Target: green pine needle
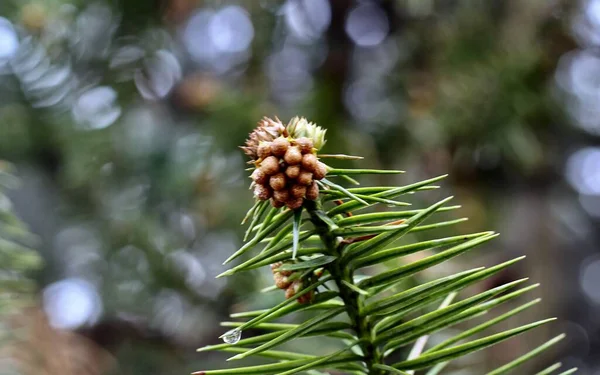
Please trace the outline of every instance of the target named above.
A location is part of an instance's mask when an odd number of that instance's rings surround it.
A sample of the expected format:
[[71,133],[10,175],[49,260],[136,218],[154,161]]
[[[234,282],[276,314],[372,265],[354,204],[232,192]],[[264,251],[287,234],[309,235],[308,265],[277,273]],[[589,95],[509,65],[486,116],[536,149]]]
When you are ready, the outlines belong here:
[[365,169],[342,169],[330,168],[327,174],[330,175],[350,175],[373,174],[400,174],[405,173],[405,171],[395,170],[387,170]]
[[299,209],[294,211],[293,224],[293,246],[292,259],[296,259],[296,255],[298,250],[299,242],[299,231],[301,223],[302,209]]
[[487,375],[500,375],[508,373],[523,363],[536,356],[553,345],[562,340],[566,335],[562,334],[550,340],[531,351],[524,355],[486,374]]
[[548,375],[552,374],[555,370],[559,369],[562,365],[562,363],[558,362],[543,370],[535,374],[536,375]]
[[574,373],[579,369],[577,368],[572,368],[572,369],[565,371],[557,375],[569,375]]

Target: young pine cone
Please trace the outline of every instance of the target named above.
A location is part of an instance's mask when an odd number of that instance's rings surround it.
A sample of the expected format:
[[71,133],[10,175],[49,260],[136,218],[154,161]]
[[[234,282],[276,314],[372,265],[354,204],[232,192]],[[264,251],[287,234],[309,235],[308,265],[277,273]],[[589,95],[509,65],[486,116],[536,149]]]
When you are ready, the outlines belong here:
[[314,298],[315,294],[314,290],[312,290],[297,298],[298,303],[303,304],[308,304],[312,302]]
[[287,289],[292,283],[287,276],[285,276],[280,272],[275,272],[273,275],[276,287],[283,290]]
[[[300,280],[296,280],[285,290],[285,298],[287,299],[294,298],[298,292],[305,288],[307,286]],[[315,294],[314,289],[302,295],[297,298],[298,303],[302,304],[306,304],[312,302]]]
[[316,200],[319,194],[319,189],[315,182],[324,178],[327,173],[327,166],[318,160],[316,153],[325,142],[325,131],[319,127],[303,118],[295,118],[291,120],[287,127],[283,127],[280,121],[264,118],[250,135],[243,149],[251,157],[256,168],[252,173],[251,177],[254,185],[254,193],[257,199],[262,200],[270,199],[272,206],[279,208],[285,206],[293,210],[301,208],[305,199]]
[[294,272],[290,271],[283,271],[285,270],[275,271],[279,268],[285,263],[282,262],[277,262],[270,265],[270,266],[273,273],[280,273],[285,276],[290,276]]
[[[323,269],[320,269],[314,272],[310,277],[305,280],[299,279],[293,281],[289,281],[294,271],[289,271],[279,270],[284,263],[282,262],[277,262],[270,265],[273,275],[275,281],[275,285],[277,288],[285,290],[285,298],[287,299],[294,298],[298,293],[300,291],[318,280],[323,275]],[[302,304],[309,303],[313,301],[315,294],[315,289],[298,297],[297,301]]]
[[286,289],[285,294],[285,298],[288,299],[293,298],[298,292],[304,288],[304,286],[302,280],[296,280],[292,282],[292,284]]

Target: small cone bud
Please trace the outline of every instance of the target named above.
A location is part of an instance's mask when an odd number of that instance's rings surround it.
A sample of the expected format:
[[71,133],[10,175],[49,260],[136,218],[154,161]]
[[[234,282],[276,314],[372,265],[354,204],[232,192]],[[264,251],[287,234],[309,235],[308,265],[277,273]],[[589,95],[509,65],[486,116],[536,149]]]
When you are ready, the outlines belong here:
[[291,286],[294,292],[294,294],[296,294],[304,288],[304,284],[302,280],[300,279],[294,280]]
[[307,171],[301,171],[297,179],[297,183],[302,185],[309,186],[312,182],[312,173]]
[[313,178],[316,180],[320,180],[324,178],[326,176],[327,172],[327,168],[325,164],[321,162],[317,162],[317,165],[314,171],[313,172]]
[[313,172],[317,166],[317,156],[311,153],[303,155],[302,160],[302,166],[304,170],[311,172]]
[[260,169],[255,169],[252,174],[251,177],[253,181],[257,184],[264,185],[268,180],[268,176]]
[[285,189],[286,185],[286,178],[284,173],[278,173],[270,177],[269,184],[273,190],[277,191]]
[[283,270],[275,271],[279,268],[285,263],[281,262],[277,262],[272,264],[271,263],[270,267],[273,273],[273,274],[278,273],[279,273],[284,276],[289,276],[294,272],[290,271],[285,271]]
[[306,137],[312,140],[314,148],[319,149],[325,144],[325,135],[326,131],[320,127],[314,124],[309,122],[304,118],[295,117],[291,119],[286,128],[289,134],[293,137],[298,138],[302,137]]
[[306,186],[295,184],[297,185],[293,185],[290,189],[290,195],[294,198],[303,198],[305,195],[307,191],[307,190]]
[[316,181],[313,181],[306,191],[306,198],[310,200],[315,200],[318,198],[319,194],[319,189],[317,184]]
[[284,276],[291,276],[293,272],[294,271],[278,271]]
[[290,198],[286,203],[286,205],[289,209],[294,210],[299,208],[302,207],[303,202],[303,198]]
[[274,140],[271,144],[271,150],[272,154],[278,157],[280,157],[284,156],[290,145],[290,143],[287,138],[283,137],[279,137]]
[[295,146],[293,146],[288,148],[284,156],[284,158],[285,162],[289,165],[295,165],[300,163],[303,159],[303,157],[299,147]]
[[267,187],[263,185],[257,184],[254,188],[254,196],[260,200],[266,200],[270,198],[272,193],[271,194],[271,190]]
[[299,176],[301,169],[299,165],[293,165],[287,167],[285,172],[286,176],[290,178],[291,179],[295,179]]
[[285,295],[286,299],[292,298],[295,295],[301,290],[303,289],[303,282],[300,280],[295,280],[286,290],[286,291]]
[[289,194],[288,190],[278,190],[280,191],[275,191],[273,194],[273,198],[278,201],[284,203],[289,199]]
[[274,271],[283,265],[283,262],[277,262],[272,264],[271,263],[270,267],[274,274],[275,272],[276,274],[276,271]]
[[305,154],[312,153],[313,145],[313,143],[311,139],[305,137],[301,137],[296,139],[296,143],[300,149],[303,154]]
[[264,159],[269,156],[271,155],[271,142],[260,142],[260,143],[257,148],[257,154],[259,158]]
[[315,294],[313,289],[313,291],[308,292],[301,296],[297,299],[298,303],[303,304],[307,304],[312,302]]
[[276,174],[279,170],[279,162],[277,158],[273,156],[270,156],[266,158],[261,162],[260,168],[264,174],[269,176],[272,175]]
[[288,287],[285,292],[285,299],[288,299],[293,298],[294,294],[295,294],[294,292],[293,285],[292,285]]
[[293,283],[287,278],[289,277],[285,276],[278,272],[277,271],[274,275],[275,284],[277,288],[282,289],[286,289]]
[[286,204],[282,201],[280,201],[273,198],[271,198],[270,201],[271,205],[275,208],[280,208],[284,206]]

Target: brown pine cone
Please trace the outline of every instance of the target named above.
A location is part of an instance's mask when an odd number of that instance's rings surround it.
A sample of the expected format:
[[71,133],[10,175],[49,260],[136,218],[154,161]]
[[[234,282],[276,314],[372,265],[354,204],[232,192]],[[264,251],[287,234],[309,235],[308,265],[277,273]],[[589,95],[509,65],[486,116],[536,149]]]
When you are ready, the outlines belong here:
[[304,286],[302,280],[296,280],[292,282],[292,283],[286,290],[285,294],[285,298],[287,299],[291,298],[304,288]]
[[270,267],[273,273],[277,272],[278,271],[274,271],[283,265],[283,262],[279,261],[281,262],[276,262],[271,264]]
[[293,271],[288,271],[290,270],[284,271],[286,270],[280,270],[282,271],[278,271],[284,276],[291,276],[293,273]]
[[288,299],[293,298],[294,294],[293,283],[292,285],[288,287],[285,291],[285,299]]
[[282,262],[277,262],[272,264],[271,263],[270,267],[273,273],[280,273],[284,276],[289,276],[294,272],[290,271],[282,271],[284,270],[278,271],[274,271],[281,267],[284,263]]
[[314,298],[315,293],[313,289],[312,291],[308,292],[301,296],[297,298],[298,303],[303,304],[307,304],[312,302]]
[[274,273],[275,286],[280,289],[287,289],[292,283],[288,278],[288,277],[279,272],[275,272],[277,273]]

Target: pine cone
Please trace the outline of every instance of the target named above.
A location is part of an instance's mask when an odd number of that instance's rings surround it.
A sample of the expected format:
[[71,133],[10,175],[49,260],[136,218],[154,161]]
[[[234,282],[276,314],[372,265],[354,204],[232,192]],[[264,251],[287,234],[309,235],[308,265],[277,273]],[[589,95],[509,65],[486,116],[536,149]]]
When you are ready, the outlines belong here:
[[318,199],[319,189],[314,180],[322,180],[327,172],[327,166],[319,161],[316,153],[325,142],[325,131],[321,128],[303,118],[292,118],[286,129],[278,119],[274,120],[265,117],[251,134],[242,148],[251,159],[256,169],[251,174],[255,197],[260,200],[266,200],[270,198],[272,206],[278,208],[285,206],[292,210],[301,209],[305,199],[312,200]]

